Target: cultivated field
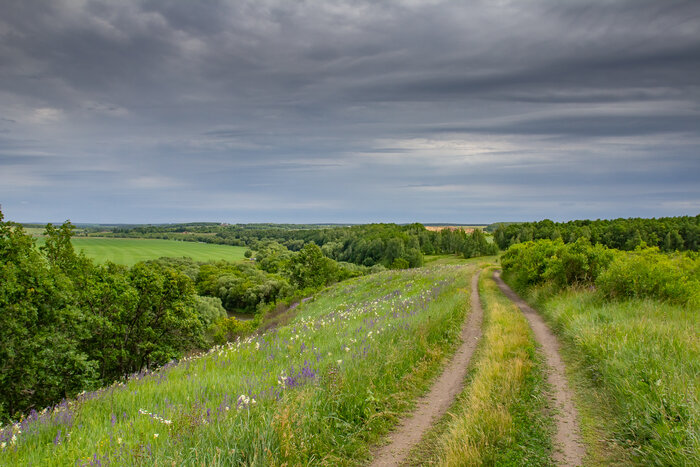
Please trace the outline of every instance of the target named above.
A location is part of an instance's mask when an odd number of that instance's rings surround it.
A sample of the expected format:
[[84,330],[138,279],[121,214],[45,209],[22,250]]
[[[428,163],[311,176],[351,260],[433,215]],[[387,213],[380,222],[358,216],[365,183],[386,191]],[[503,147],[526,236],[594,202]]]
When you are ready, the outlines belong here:
[[[98,262],[111,261],[115,263],[131,266],[137,262],[165,257],[190,257],[195,260],[200,261],[220,260],[235,261],[244,259],[245,247],[178,241],[154,239],[90,238],[73,237],[72,242],[76,251],[82,251],[90,258]],[[36,239],[38,244],[43,244],[44,239],[40,237]]]

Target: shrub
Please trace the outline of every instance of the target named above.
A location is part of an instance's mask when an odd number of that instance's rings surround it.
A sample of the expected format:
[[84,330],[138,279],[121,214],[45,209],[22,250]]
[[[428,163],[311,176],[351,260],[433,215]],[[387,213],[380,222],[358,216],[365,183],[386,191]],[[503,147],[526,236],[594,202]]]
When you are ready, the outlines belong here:
[[601,292],[608,298],[623,298],[643,297],[656,298],[679,304],[700,305],[700,261],[687,256],[678,254],[668,255],[660,253],[658,247],[637,250],[631,253],[618,255],[605,271],[601,274],[596,283]]
[[575,243],[565,244],[560,240],[542,240],[512,245],[501,259],[503,269],[516,288],[523,289],[544,283],[550,284],[560,289],[568,286],[595,285],[606,299],[622,299],[638,297],[647,297],[681,304],[700,305],[700,258],[694,254],[662,254],[657,247],[647,248],[642,244],[633,252],[620,251],[599,245],[592,246],[586,238],[579,238]]

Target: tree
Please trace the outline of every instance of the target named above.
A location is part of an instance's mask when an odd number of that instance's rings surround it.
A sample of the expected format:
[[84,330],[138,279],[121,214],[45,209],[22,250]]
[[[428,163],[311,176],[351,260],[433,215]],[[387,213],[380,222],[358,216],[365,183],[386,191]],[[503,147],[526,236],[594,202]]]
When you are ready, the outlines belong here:
[[287,272],[291,282],[300,288],[317,288],[331,283],[337,280],[338,274],[338,267],[333,260],[325,257],[319,247],[313,243],[307,243],[299,252],[295,257],[291,259]]

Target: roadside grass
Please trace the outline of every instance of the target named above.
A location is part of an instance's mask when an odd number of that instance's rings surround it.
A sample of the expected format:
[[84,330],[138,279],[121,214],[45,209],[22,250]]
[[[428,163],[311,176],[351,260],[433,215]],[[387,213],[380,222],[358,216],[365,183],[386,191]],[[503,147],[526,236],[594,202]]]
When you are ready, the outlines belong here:
[[[245,247],[156,239],[97,238],[91,237],[73,237],[71,241],[76,251],[83,251],[86,256],[100,263],[108,261],[129,266],[133,266],[136,262],[156,259],[162,257],[189,257],[196,261],[215,261],[220,260],[239,261],[244,259]],[[43,245],[45,239],[40,236],[37,240],[37,245]]]
[[591,465],[628,464],[659,465],[700,465],[700,337],[700,315],[696,309],[644,299],[605,303],[593,290],[570,290],[556,294],[543,285],[525,294],[533,302],[562,338],[562,353],[577,391],[584,437],[589,455],[585,462]]
[[452,466],[471,465],[552,465],[551,415],[547,410],[547,388],[543,361],[537,352],[533,336],[525,318],[515,305],[502,295],[492,278],[492,270],[487,270],[480,279],[480,294],[484,311],[484,335],[471,363],[464,390],[450,410],[412,453],[408,463],[412,465],[431,464]]
[[302,303],[290,324],[213,349],[202,356],[188,358],[151,373],[135,375],[128,380],[63,403],[45,412],[33,413],[20,422],[0,429],[0,465],[308,465],[352,465],[370,459],[370,447],[411,407],[416,396],[426,389],[448,354],[454,351],[465,314],[468,310],[469,282],[475,267],[448,266],[401,271],[388,271],[343,282],[318,295],[313,302]]

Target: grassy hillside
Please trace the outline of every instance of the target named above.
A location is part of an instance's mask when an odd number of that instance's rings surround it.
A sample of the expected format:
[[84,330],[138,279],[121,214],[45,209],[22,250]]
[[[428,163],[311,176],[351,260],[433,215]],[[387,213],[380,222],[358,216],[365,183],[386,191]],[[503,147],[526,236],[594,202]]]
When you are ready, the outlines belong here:
[[584,434],[589,447],[590,462],[608,464],[612,462],[625,463],[632,461],[646,465],[700,465],[700,355],[700,316],[695,308],[670,304],[651,299],[637,299],[619,302],[603,301],[593,290],[570,290],[554,294],[546,286],[530,290],[529,297],[562,337],[564,356],[572,370],[572,376],[578,384],[581,399]]
[[403,271],[391,271],[343,282],[298,308],[298,314],[289,325],[221,347],[150,374],[135,375],[128,381],[78,398],[4,428],[0,433],[0,465],[92,465],[111,463],[121,465],[289,465],[308,464],[342,465],[368,459],[369,445],[388,429],[438,370],[445,356],[454,349],[469,302],[469,286],[473,266],[449,266]]
[[[243,259],[246,248],[242,247],[191,242],[154,239],[139,239],[76,237],[71,240],[76,251],[82,251],[90,258],[98,262],[111,261],[115,263],[131,266],[137,262],[165,257],[181,257],[186,256],[198,261],[220,260],[235,261]],[[40,237],[36,239],[38,244],[42,244],[44,239]]]

